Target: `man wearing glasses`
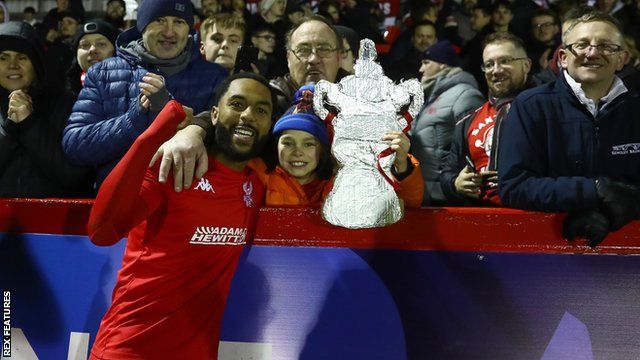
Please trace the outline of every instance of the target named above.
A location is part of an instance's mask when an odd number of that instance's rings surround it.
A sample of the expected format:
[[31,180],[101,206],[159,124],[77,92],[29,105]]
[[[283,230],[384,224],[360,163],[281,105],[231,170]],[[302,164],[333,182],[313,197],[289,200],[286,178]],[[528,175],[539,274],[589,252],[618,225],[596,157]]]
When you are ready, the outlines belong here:
[[253,30],[250,39],[253,46],[258,49],[258,55],[255,64],[258,69],[260,74],[269,79],[273,78],[279,67],[276,61],[278,61],[274,55],[276,44],[276,32],[270,24],[266,24]]
[[554,52],[560,43],[560,26],[556,15],[552,10],[546,9],[537,9],[531,20],[531,42],[528,47],[528,51],[529,57],[533,60],[532,73],[536,73],[547,68],[550,60]]
[[497,165],[496,161],[499,142],[501,125],[507,114],[511,102],[518,93],[525,88],[532,61],[527,56],[522,40],[509,32],[489,34],[484,43],[481,69],[484,73],[489,90],[489,100],[480,107],[457,123],[452,138],[451,148],[440,175],[442,189],[448,203],[487,206],[501,206],[497,186]]
[[340,70],[340,59],[342,47],[342,41],[340,36],[333,26],[328,23],[322,16],[311,16],[298,26],[291,29],[286,35],[288,74],[273,80],[269,83],[275,91],[278,99],[274,115],[279,116],[286,111],[296,91],[302,86],[310,83],[314,84],[318,81],[323,79],[335,83],[348,74],[344,70]]
[[639,190],[631,184],[640,182],[640,130],[638,93],[629,89],[615,74],[628,61],[629,53],[625,48],[619,24],[612,16],[592,11],[575,20],[563,34],[563,47],[560,51],[560,59],[563,71],[556,81],[523,93],[515,100],[502,130],[502,143],[499,153],[499,165],[500,195],[505,205],[520,208],[545,211],[570,212],[564,224],[564,236],[570,240],[576,237],[586,238],[590,247],[599,244],[609,232],[617,230],[638,216],[640,201]]

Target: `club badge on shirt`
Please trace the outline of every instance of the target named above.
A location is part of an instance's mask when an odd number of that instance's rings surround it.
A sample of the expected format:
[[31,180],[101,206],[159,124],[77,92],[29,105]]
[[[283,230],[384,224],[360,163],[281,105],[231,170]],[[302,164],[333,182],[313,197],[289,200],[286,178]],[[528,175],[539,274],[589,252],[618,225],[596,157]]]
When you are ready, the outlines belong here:
[[253,186],[252,182],[248,181],[246,181],[243,185],[242,187],[244,192],[244,198],[245,206],[249,208],[249,207],[253,207],[253,201],[252,197],[253,191]]

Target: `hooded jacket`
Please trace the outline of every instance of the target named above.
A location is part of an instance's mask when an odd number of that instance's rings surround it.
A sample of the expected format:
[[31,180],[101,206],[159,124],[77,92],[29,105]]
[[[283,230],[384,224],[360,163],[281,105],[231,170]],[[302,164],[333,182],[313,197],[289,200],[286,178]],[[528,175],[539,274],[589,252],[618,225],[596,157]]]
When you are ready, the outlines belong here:
[[77,197],[90,195],[91,169],[72,166],[65,158],[60,144],[63,130],[74,100],[70,94],[60,91],[60,89],[42,86],[46,81],[42,48],[35,32],[26,22],[10,22],[0,25],[0,41],[5,46],[12,41],[19,41],[23,51],[13,50],[21,53],[25,51],[29,57],[36,73],[36,79],[25,92],[32,98],[33,112],[23,121],[16,123],[8,119],[9,91],[0,86],[0,197]]
[[483,96],[477,88],[477,83],[472,75],[453,67],[450,72],[444,73],[436,77],[433,82],[425,90],[425,104],[413,125],[410,132],[411,140],[411,152],[420,160],[425,187],[423,206],[436,206],[444,204],[445,198],[438,178],[449,151],[456,122],[465,115],[481,106],[485,101]]
[[216,64],[206,62],[199,52],[199,41],[196,36],[190,36],[192,42],[190,59],[186,68],[170,76],[165,75],[155,66],[147,63],[127,49],[128,44],[141,38],[141,35],[135,27],[122,33],[116,41],[116,56],[96,64],[89,69],[85,80],[85,84],[78,97],[64,132],[63,147],[66,154],[76,164],[94,166],[97,172],[97,183],[100,184],[106,176],[125,153],[134,141],[149,125],[153,120],[153,114],[142,108],[139,103],[140,92],[138,85],[144,75],[151,72],[164,76],[166,88],[172,98],[191,108],[197,113],[209,110],[214,103],[214,89],[227,75],[226,70]]

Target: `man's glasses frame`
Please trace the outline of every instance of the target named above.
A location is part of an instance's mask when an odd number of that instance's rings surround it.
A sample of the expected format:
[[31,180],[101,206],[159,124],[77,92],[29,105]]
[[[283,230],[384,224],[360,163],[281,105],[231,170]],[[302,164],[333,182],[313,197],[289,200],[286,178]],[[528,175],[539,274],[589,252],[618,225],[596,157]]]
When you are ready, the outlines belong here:
[[582,56],[587,54],[591,48],[596,49],[599,54],[607,56],[620,52],[624,48],[620,45],[610,43],[596,44],[591,44],[587,42],[575,42],[577,43],[568,44],[563,47],[571,52],[575,56]]
[[516,61],[529,59],[525,57],[516,58],[510,57],[503,57],[495,60],[490,60],[484,63],[480,66],[481,70],[486,73],[492,71],[495,67],[497,65],[502,68],[508,68]]
[[321,58],[325,58],[329,57],[333,53],[339,49],[328,45],[308,46],[310,45],[301,45],[294,49],[287,49],[292,52],[297,59],[301,61],[307,59],[314,53]]
[[539,31],[555,25],[557,24],[553,22],[546,22],[544,23],[536,24],[532,25],[532,28]]

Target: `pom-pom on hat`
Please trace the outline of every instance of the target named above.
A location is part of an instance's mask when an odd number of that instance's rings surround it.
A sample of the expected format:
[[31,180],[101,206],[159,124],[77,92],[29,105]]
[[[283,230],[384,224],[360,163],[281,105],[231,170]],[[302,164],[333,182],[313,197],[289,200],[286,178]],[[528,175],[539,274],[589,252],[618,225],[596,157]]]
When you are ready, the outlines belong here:
[[452,45],[448,40],[444,40],[436,43],[429,47],[423,54],[422,59],[427,60],[431,60],[443,64],[454,67],[459,65],[458,58]]
[[295,93],[292,105],[282,117],[274,124],[273,134],[278,135],[287,130],[298,130],[307,132],[315,136],[322,144],[329,145],[329,137],[327,127],[317,115],[315,115],[313,108],[313,99],[314,85],[305,85]]
[[144,0],[138,9],[136,26],[139,32],[142,34],[147,25],[159,17],[166,16],[173,16],[181,18],[185,20],[192,30],[194,24],[193,9],[190,0]]

